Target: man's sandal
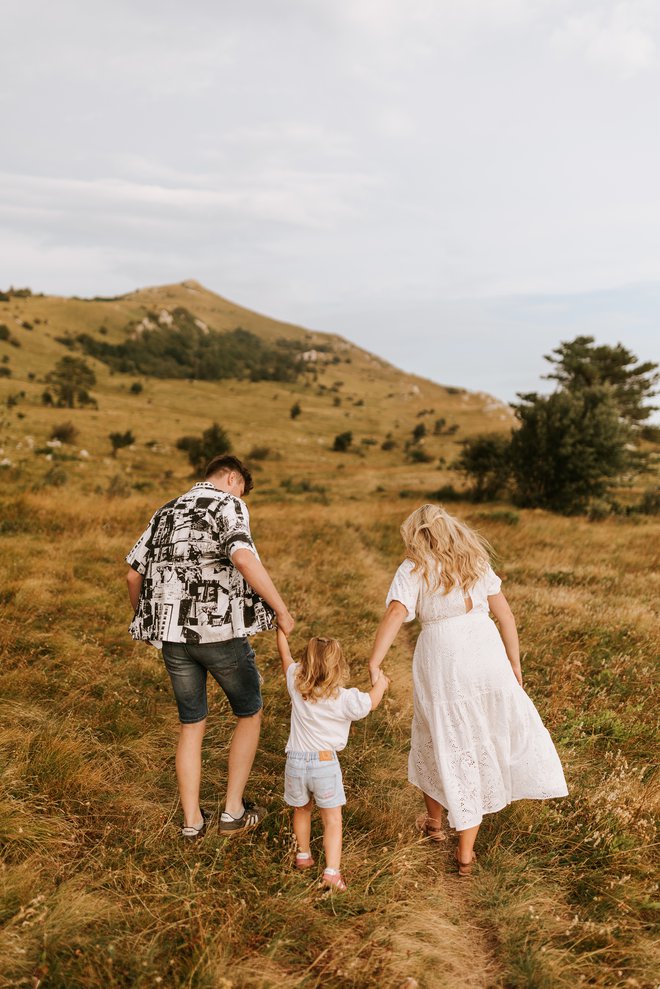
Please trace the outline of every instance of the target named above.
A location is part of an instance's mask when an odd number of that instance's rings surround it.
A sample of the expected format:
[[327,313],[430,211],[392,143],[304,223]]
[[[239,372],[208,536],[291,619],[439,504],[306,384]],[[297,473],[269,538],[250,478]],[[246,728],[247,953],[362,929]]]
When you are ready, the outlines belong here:
[[312,867],[315,863],[311,853],[296,853],[294,868],[300,871],[303,871]]
[[443,842],[447,840],[447,835],[441,826],[439,827],[432,823],[427,814],[425,812],[416,819],[416,826],[421,830],[424,836],[435,842]]
[[322,878],[322,884],[338,892],[347,892],[347,887],[339,871],[325,869]]
[[473,852],[470,862],[461,862],[458,856],[458,850],[456,853],[456,859],[457,869],[459,877],[470,877],[472,874],[472,869],[477,860],[476,856]]
[[253,828],[266,816],[267,812],[266,808],[256,805],[250,801],[244,800],[244,813],[238,818],[234,818],[226,812],[222,812],[218,826],[218,831],[222,834],[228,835]]
[[181,830],[181,836],[189,840],[196,840],[201,838],[205,834],[207,826],[208,820],[204,810],[200,808],[202,819],[202,823],[200,827],[190,826],[183,826]]

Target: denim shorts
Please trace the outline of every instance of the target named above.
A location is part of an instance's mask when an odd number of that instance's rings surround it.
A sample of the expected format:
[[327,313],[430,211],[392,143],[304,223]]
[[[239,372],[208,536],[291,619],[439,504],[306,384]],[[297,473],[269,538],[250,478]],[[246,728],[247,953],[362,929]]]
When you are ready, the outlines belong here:
[[332,752],[330,759],[320,759],[319,752],[288,752],[285,770],[285,788],[284,799],[287,804],[294,807],[305,806],[313,796],[318,808],[331,808],[345,805],[346,799],[344,790],[341,766],[336,753]]
[[247,638],[235,638],[226,641],[196,644],[163,641],[162,649],[164,662],[170,677],[179,712],[179,719],[182,724],[192,724],[204,720],[208,715],[207,692],[207,672],[212,675],[226,695],[235,717],[249,717],[259,712],[263,705],[260,686],[261,680],[255,661],[255,655]]

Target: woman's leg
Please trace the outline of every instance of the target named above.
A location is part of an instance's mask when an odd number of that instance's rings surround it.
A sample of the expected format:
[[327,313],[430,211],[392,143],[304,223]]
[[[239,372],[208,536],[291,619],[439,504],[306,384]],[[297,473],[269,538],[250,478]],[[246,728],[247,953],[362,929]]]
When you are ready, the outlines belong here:
[[319,808],[324,830],[323,840],[325,855],[325,865],[327,869],[340,870],[342,847],[342,806],[328,808]]
[[181,724],[176,756],[176,772],[184,818],[184,827],[198,827],[202,819],[199,803],[199,798],[201,774],[201,759],[202,743],[206,726],[206,719],[192,724]]
[[442,830],[444,821],[445,812],[443,806],[427,794],[423,793],[426,806],[427,816],[427,824],[431,829]]
[[303,853],[310,853],[311,824],[313,801],[310,799],[307,804],[301,807],[295,807],[293,811],[293,828],[297,846],[297,851]]
[[458,844],[457,857],[460,864],[467,865],[471,863],[476,839],[480,825],[475,826],[458,832]]

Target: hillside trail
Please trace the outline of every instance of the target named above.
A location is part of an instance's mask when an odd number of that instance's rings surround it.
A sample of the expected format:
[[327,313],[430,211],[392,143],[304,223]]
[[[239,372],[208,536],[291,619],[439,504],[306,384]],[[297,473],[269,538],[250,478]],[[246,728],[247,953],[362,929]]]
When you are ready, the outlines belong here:
[[[388,956],[377,983],[387,989],[418,984],[421,989],[491,989],[502,984],[501,969],[496,960],[494,937],[477,922],[470,904],[469,885],[479,879],[459,879],[454,869],[455,835],[447,830],[447,840],[439,844],[423,837],[415,822],[424,809],[421,793],[407,782],[407,754],[412,714],[411,660],[416,635],[405,625],[383,664],[393,683],[377,719],[385,719],[395,744],[384,746],[377,738],[377,775],[372,784],[382,794],[384,807],[379,808],[388,843],[385,854],[376,864],[375,872],[404,865],[411,879],[403,883],[379,912],[374,927],[364,931],[364,952],[375,959]],[[379,535],[390,524],[346,519],[346,509],[333,506],[305,518],[308,528],[300,517],[295,543],[302,548],[310,530],[326,529],[320,540],[326,550],[331,543],[338,550],[350,544],[350,567],[345,566],[338,585],[350,615],[347,646],[365,661],[384,607],[385,596],[394,572],[390,555],[379,548]],[[337,564],[325,556],[321,565],[328,568],[327,585],[320,593],[310,587],[309,595],[320,608],[319,622],[332,621],[324,603],[332,595],[331,586],[339,577]],[[314,974],[320,981],[299,980],[297,986],[323,985],[323,967],[314,966]],[[308,572],[315,568],[311,559]]]

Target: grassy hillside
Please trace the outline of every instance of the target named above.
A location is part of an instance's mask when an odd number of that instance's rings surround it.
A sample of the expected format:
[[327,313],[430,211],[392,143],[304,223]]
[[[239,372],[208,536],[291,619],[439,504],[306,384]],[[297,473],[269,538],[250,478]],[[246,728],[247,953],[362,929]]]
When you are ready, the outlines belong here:
[[[250,498],[256,542],[298,619],[294,651],[313,633],[334,634],[345,643],[356,685],[366,686],[366,660],[389,580],[402,555],[397,526],[424,496],[455,477],[437,462],[455,456],[455,440],[476,430],[506,425],[491,400],[412,378],[347,344],[351,362],[332,365],[308,383],[147,381],[140,395],[128,391],[133,380],[96,362],[98,410],[61,410],[41,406],[42,377],[67,350],[54,337],[108,327],[108,338],[120,339],[127,324],[163,302],[183,305],[191,283],[103,302],[33,298],[0,303],[0,317],[22,346],[0,342],[13,376],[0,379],[3,408],[0,483],[0,705],[0,843],[0,986],[60,989],[183,987],[198,989],[398,987],[413,978],[421,989],[573,989],[577,986],[650,989],[658,983],[651,925],[658,894],[654,878],[654,662],[657,658],[658,522],[651,517],[611,518],[597,524],[502,506],[454,506],[491,539],[521,631],[526,686],[559,746],[571,793],[565,801],[519,803],[486,820],[478,841],[479,871],[471,881],[457,880],[452,869],[453,841],[429,846],[414,828],[421,797],[405,780],[411,709],[410,663],[416,628],[406,628],[386,665],[394,684],[382,708],[354,729],[343,759],[347,789],[345,873],[351,889],[345,897],[322,895],[312,877],[293,873],[291,822],[281,797],[288,710],[271,634],[255,639],[267,700],[263,735],[249,791],[270,807],[265,824],[250,836],[222,839],[213,826],[200,844],[182,846],[174,776],[175,709],[158,652],[129,638],[123,557],[156,506],[191,484],[190,471],[174,440],[218,420],[228,429],[241,456],[257,445],[270,447],[267,458],[255,461],[257,488]],[[203,806],[219,813],[231,719],[221,692],[212,688],[203,785]],[[307,332],[244,313],[193,284],[198,318],[220,329],[241,326],[274,338]],[[410,464],[402,452],[414,426],[441,417],[460,426],[456,434],[424,437],[433,462]],[[47,447],[51,427],[69,419],[80,432],[74,445]],[[138,442],[111,458],[108,432],[131,428]],[[345,428],[354,431],[355,452],[332,453],[332,438]],[[293,421],[288,410],[297,399],[304,411]],[[389,432],[398,446],[380,449]]]

